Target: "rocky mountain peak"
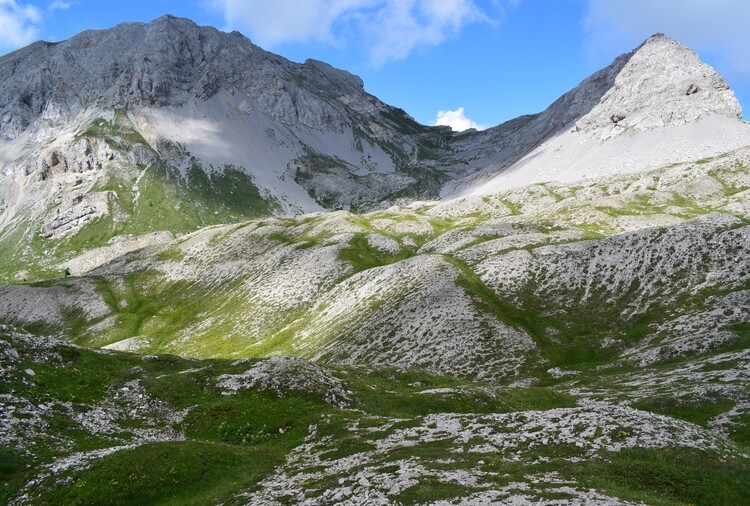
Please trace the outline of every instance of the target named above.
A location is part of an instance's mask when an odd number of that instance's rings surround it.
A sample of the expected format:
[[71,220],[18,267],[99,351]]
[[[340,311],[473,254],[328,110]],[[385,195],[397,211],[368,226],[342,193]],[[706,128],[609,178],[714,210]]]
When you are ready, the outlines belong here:
[[[619,56],[608,66],[594,73],[538,114],[520,117],[479,133],[459,136],[454,146],[477,170],[460,180],[447,182],[442,193],[443,197],[466,194],[467,190],[484,193],[535,182],[554,180],[570,180],[595,174],[631,171],[638,167],[665,165],[691,158],[697,160],[733,150],[747,144],[749,125],[742,121],[742,110],[733,92],[723,78],[694,52],[669,36],[659,33],[650,37],[634,50]],[[601,143],[619,138],[620,143]],[[664,149],[664,142],[671,144],[671,149]],[[636,132],[647,136],[636,139]]]
[[742,110],[734,94],[726,82],[713,68],[702,62],[696,53],[669,36],[660,33],[652,36],[632,52],[624,55],[604,71],[615,75],[612,85],[601,98],[596,106],[576,123],[579,130],[588,131],[599,130],[603,138],[614,137],[627,130],[646,130],[668,125],[687,124],[708,116],[718,115],[742,119]]
[[[366,109],[371,100],[364,92],[361,79],[322,62],[308,61],[302,66],[260,49],[238,32],[226,33],[209,26],[200,26],[188,19],[166,15],[148,23],[124,23],[107,30],[86,31],[59,43],[36,43],[0,58],[0,74],[5,79],[0,94],[0,136],[13,139],[40,117],[65,123],[81,110],[93,107],[101,109],[180,106],[190,99],[208,100],[222,89],[231,94],[243,92],[264,112],[288,124],[302,123],[315,129],[345,122],[345,114],[333,106],[319,115],[324,99],[348,96],[347,102],[360,105],[359,109]],[[306,105],[314,104],[315,111],[308,111]]]

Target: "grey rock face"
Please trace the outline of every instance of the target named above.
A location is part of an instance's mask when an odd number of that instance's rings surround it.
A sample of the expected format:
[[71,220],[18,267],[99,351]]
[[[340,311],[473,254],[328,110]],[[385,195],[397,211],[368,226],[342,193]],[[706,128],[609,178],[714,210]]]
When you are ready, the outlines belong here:
[[34,171],[40,180],[45,180],[52,174],[69,173],[83,173],[102,169],[102,164],[114,159],[115,153],[106,144],[98,142],[94,139],[81,139],[65,146],[61,149],[57,149],[44,153],[44,157],[38,160],[39,165]]
[[697,54],[671,38],[659,34],[650,38],[630,55],[626,65],[619,71],[606,92],[592,110],[576,123],[576,127],[585,131],[602,130],[602,137],[614,136],[628,129],[644,130],[672,124],[682,124],[692,122],[709,115],[718,115],[741,118],[742,112],[734,94],[724,79],[711,68],[701,62]]
[[80,194],[63,202],[52,212],[45,217],[41,230],[41,236],[45,239],[57,239],[78,231],[85,225],[100,217],[108,214],[110,199],[114,197],[112,192],[97,192],[86,194]]
[[[76,110],[94,106],[105,109],[173,106],[185,103],[190,98],[209,99],[221,89],[247,93],[246,110],[256,107],[284,124],[338,130],[352,124],[352,114],[371,116],[393,115],[395,111],[365,92],[360,78],[313,59],[299,65],[259,48],[237,32],[227,34],[210,27],[200,27],[186,19],[165,16],[150,23],[126,23],[109,30],[84,32],[58,44],[39,42],[0,58],[0,75],[9,77],[0,92],[1,138],[15,138],[39,117],[54,123],[67,121]],[[455,135],[441,128],[427,129],[446,159],[437,164],[458,173],[474,171],[488,165],[508,166],[555,133],[575,125],[580,130],[605,129],[611,137],[611,129],[651,128],[666,124],[692,121],[710,113],[741,118],[741,108],[725,81],[693,52],[668,37],[656,35],[632,52],[618,57],[609,67],[597,72],[539,114],[520,117],[484,132],[471,132]],[[362,121],[372,137],[391,140],[399,138],[398,124]]]
[[313,92],[335,98],[340,95],[364,95],[360,79],[319,62],[297,65],[261,49],[238,33],[226,34],[210,27],[200,27],[186,19],[165,16],[150,23],[124,23],[110,30],[84,32],[58,44],[39,42],[0,58],[0,75],[10,77],[0,94],[3,137],[14,138],[37,118],[65,120],[71,113],[87,107],[114,108],[160,107],[183,104],[189,96],[205,100],[216,94],[219,89],[248,91],[267,113],[285,122],[313,127],[338,126],[346,118],[341,108],[312,99]]

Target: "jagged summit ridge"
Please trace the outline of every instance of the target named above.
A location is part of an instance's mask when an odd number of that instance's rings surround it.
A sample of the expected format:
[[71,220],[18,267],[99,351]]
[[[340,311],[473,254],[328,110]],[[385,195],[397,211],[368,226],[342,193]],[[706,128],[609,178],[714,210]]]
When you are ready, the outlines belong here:
[[[165,15],[149,23],[123,23],[109,30],[85,31],[61,43],[38,42],[0,58],[0,75],[11,76],[10,82],[0,90],[0,113],[3,138],[14,138],[39,116],[68,119],[78,109],[94,106],[105,108],[160,107],[182,104],[190,97],[206,100],[223,88],[229,92],[248,91],[265,111],[287,123],[322,128],[346,124],[346,113],[333,104],[340,101],[359,111],[372,111],[372,98],[364,93],[361,78],[322,62],[311,60],[299,65],[258,47],[238,32],[225,33],[209,26],[199,26],[189,19]],[[714,70],[702,63],[694,52],[664,34],[656,34],[631,53],[620,56],[608,67],[594,74],[539,114],[526,117],[525,126],[518,131],[531,147],[549,135],[574,123],[582,130],[605,129],[610,135],[627,128],[650,128],[664,124],[683,123],[711,114],[741,117],[741,109],[728,85]],[[484,137],[495,135],[503,145],[513,145],[517,120],[490,130]],[[305,100],[310,93],[332,99],[326,108],[305,108],[315,100]],[[506,161],[516,161],[519,149],[509,149],[514,154]]]
[[[231,93],[246,92],[269,114],[287,123],[315,127],[338,126],[347,119],[342,107],[336,107],[336,98],[349,95],[348,103],[357,103],[367,99],[360,79],[321,62],[310,61],[300,65],[263,50],[237,32],[225,33],[209,26],[199,26],[189,19],[163,16],[150,23],[123,23],[109,30],[86,31],[59,43],[38,42],[0,58],[0,72],[7,80],[0,93],[0,113],[3,138],[12,138],[18,135],[37,118],[69,120],[79,110],[94,107],[105,109],[117,108],[160,107],[179,105],[191,98],[207,100],[223,89]],[[325,109],[306,109],[307,104],[315,103],[312,95],[322,95],[332,99]]]

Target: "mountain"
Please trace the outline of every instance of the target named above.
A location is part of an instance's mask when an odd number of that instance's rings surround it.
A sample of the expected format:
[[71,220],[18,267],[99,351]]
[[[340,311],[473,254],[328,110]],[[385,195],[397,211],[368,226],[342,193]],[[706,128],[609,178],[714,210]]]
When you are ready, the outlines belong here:
[[[665,165],[716,156],[748,145],[750,125],[743,121],[741,108],[729,86],[713,69],[700,61],[698,55],[675,40],[658,33],[630,53],[620,56],[608,67],[594,74],[538,115],[526,118],[520,129],[515,125],[521,118],[482,133],[489,147],[502,145],[501,155],[485,149],[474,165],[480,171],[464,180],[449,184],[443,194],[448,195],[469,194],[490,194],[499,190],[531,183],[550,181],[570,182],[577,179],[650,169]],[[473,151],[476,140],[467,140],[468,149]]]
[[[85,32],[58,44],[39,42],[1,58],[2,176],[0,187],[2,234],[12,242],[60,244],[77,251],[87,246],[101,245],[116,235],[134,235],[163,230],[180,234],[207,225],[273,214],[288,215],[334,207],[359,208],[411,195],[436,196],[445,175],[418,163],[418,149],[439,134],[420,126],[400,110],[388,106],[363,91],[361,79],[321,62],[294,63],[262,50],[237,33],[229,34],[166,15],[148,24],[122,24],[110,30]],[[41,247],[19,261],[20,265],[44,258]]]
[[716,156],[750,144],[750,126],[741,120],[741,109],[725,81],[699,59],[696,54],[668,37],[657,35],[580,84],[540,114],[521,117],[486,131],[452,132],[444,127],[427,127],[365,92],[360,78],[317,61],[295,64],[256,46],[238,33],[226,33],[167,15],[148,24],[126,23],[104,31],[87,31],[58,44],[39,42],[1,58],[0,125],[0,250],[9,260],[0,274],[5,279],[39,279],[60,273],[47,252],[66,258],[113,241],[130,250],[154,239],[154,231],[180,235],[208,225],[271,215],[290,215],[326,209],[363,211],[432,198],[486,193],[529,183],[640,170]]
[[320,62],[293,63],[256,47],[248,39],[166,15],[149,24],[129,23],[52,44],[41,42],[1,57],[0,232],[0,442],[0,499],[11,504],[122,503],[234,504],[741,504],[750,493],[750,140],[750,129],[727,83],[690,50],[659,34],[587,79],[539,114],[524,116],[479,133],[424,126],[365,92],[361,79]]

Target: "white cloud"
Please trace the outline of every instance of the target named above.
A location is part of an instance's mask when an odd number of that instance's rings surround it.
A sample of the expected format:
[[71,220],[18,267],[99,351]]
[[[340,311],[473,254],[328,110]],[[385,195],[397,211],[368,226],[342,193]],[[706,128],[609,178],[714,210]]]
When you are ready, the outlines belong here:
[[223,13],[226,22],[230,27],[248,30],[251,37],[259,44],[267,46],[289,41],[302,41],[311,39],[324,40],[332,40],[332,26],[337,19],[351,11],[365,7],[372,2],[368,0],[278,0],[271,2],[264,0],[213,0],[212,5]]
[[31,5],[17,3],[16,0],[0,0],[0,48],[5,49],[14,49],[25,45],[35,40],[38,34],[38,24],[41,19],[41,12],[35,7]]
[[726,65],[739,74],[750,76],[750,58],[747,53],[750,48],[750,30],[746,27],[750,16],[750,1],[744,0],[587,0],[588,4],[584,23],[590,48],[596,57],[611,51],[635,46],[653,33],[664,32],[699,52],[709,52],[723,61]]
[[277,0],[272,3],[265,0],[212,0],[212,5],[222,12],[229,27],[247,30],[251,38],[261,45],[266,47],[283,42],[313,40],[331,42],[360,38],[368,45],[371,62],[379,66],[387,61],[405,59],[415,48],[435,46],[456,35],[467,25],[480,21],[489,21],[473,0],[304,0]]
[[48,10],[52,11],[57,10],[66,10],[73,6],[76,2],[72,2],[63,0],[54,0],[48,5]]
[[442,125],[451,127],[455,131],[463,131],[472,128],[479,130],[483,130],[487,127],[478,124],[467,117],[463,107],[460,107],[453,111],[448,110],[446,111],[439,111],[434,125],[438,126]]
[[380,65],[390,60],[404,60],[415,48],[439,45],[448,38],[457,35],[466,25],[486,18],[471,0],[389,0],[376,12],[374,17],[367,21],[367,28],[373,41],[370,55],[374,64]]

